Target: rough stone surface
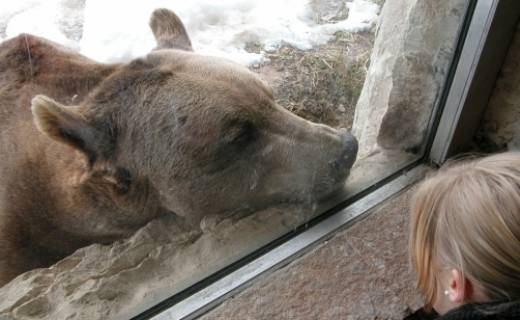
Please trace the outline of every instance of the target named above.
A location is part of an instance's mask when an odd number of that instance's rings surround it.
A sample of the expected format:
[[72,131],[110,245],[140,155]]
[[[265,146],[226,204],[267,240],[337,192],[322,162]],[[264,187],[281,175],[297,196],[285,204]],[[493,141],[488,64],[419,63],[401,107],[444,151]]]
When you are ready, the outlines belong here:
[[413,151],[422,143],[433,109],[439,97],[450,63],[459,29],[465,10],[467,0],[443,0],[437,1],[415,0],[387,0],[384,5],[378,28],[370,65],[364,87],[357,105],[354,119],[353,130],[360,143],[360,151],[357,156],[361,158],[376,151],[381,148],[390,150]]
[[250,287],[206,314],[202,319],[207,320],[318,319],[322,320],[351,319],[401,319],[411,311],[421,306],[422,301],[414,287],[414,278],[409,266],[407,253],[408,203],[413,190],[409,190],[387,202],[365,219],[338,233],[332,238],[301,258],[256,282]]
[[519,25],[498,79],[492,96],[484,116],[483,124],[477,138],[486,146],[481,146],[487,151],[508,150],[520,150],[520,86],[518,85],[520,82],[520,25]]
[[19,276],[0,289],[0,319],[127,319],[134,316],[213,273],[301,224],[309,218],[301,208],[289,207],[277,207],[279,208],[262,211],[237,221],[225,220],[212,229],[201,231],[183,231],[182,226],[173,216],[155,220],[140,230],[128,240],[117,242],[111,246],[94,245],[83,248],[49,268],[35,269]]

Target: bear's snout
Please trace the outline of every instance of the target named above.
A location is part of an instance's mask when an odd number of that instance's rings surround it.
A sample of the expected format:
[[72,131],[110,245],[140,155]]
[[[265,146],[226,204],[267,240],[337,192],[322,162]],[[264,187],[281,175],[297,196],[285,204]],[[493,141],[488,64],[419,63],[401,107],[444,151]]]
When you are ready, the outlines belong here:
[[358,150],[358,142],[354,135],[346,131],[346,129],[342,129],[341,135],[343,144],[343,150],[339,160],[340,161],[344,162],[344,165],[351,168],[356,158]]

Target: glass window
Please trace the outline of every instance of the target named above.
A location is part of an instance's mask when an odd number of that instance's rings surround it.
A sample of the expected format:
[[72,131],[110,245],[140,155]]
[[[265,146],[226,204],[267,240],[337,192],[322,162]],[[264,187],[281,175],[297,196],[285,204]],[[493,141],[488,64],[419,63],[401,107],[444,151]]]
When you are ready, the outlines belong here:
[[7,155],[0,161],[0,241],[6,239],[0,269],[0,314],[62,318],[85,315],[92,319],[131,317],[221,271],[246,256],[267,245],[423,157],[464,20],[470,1],[347,0],[277,1],[229,0],[155,1],[27,0],[0,4],[0,85],[0,113],[7,121],[0,120],[0,152]]

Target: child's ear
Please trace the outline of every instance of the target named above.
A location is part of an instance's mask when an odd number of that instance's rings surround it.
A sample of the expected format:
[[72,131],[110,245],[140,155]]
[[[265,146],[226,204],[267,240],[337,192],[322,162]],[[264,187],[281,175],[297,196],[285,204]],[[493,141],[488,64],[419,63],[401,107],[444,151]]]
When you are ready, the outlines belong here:
[[38,95],[32,99],[32,111],[34,121],[38,129],[52,139],[70,146],[84,153],[92,164],[95,160],[104,155],[104,151],[110,143],[110,139],[104,134],[89,123],[82,115],[77,112],[75,107],[67,107],[44,95]]
[[469,280],[465,279],[461,271],[456,269],[452,269],[450,274],[449,285],[449,298],[452,303],[457,304],[462,304],[465,300],[471,296],[471,284]]

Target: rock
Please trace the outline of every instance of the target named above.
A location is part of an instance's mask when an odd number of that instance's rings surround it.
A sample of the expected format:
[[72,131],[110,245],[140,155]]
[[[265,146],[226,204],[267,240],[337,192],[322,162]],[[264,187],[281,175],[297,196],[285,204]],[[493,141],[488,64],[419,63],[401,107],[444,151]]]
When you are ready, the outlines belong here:
[[112,245],[93,245],[80,249],[50,268],[35,269],[19,276],[0,289],[0,319],[129,319],[159,302],[182,290],[291,230],[308,219],[307,212],[295,207],[280,207],[259,212],[237,221],[225,220],[216,227],[207,232],[184,230],[173,216],[155,220],[144,227],[128,240],[117,242]]
[[384,5],[378,28],[370,65],[362,92],[355,111],[353,130],[360,143],[358,158],[363,158],[380,149],[406,151],[414,150],[422,144],[434,106],[437,104],[453,54],[458,33],[464,14],[467,0],[445,0],[436,1],[416,0],[387,0]]
[[313,14],[313,20],[319,24],[335,22],[347,19],[349,11],[345,1],[329,0],[311,0],[310,4]]
[[488,146],[486,151],[494,151],[507,149],[520,151],[520,88],[518,84],[520,80],[520,25],[516,33],[501,71],[501,76],[497,81],[496,86],[485,113],[482,127],[478,135],[484,138],[485,142]]

